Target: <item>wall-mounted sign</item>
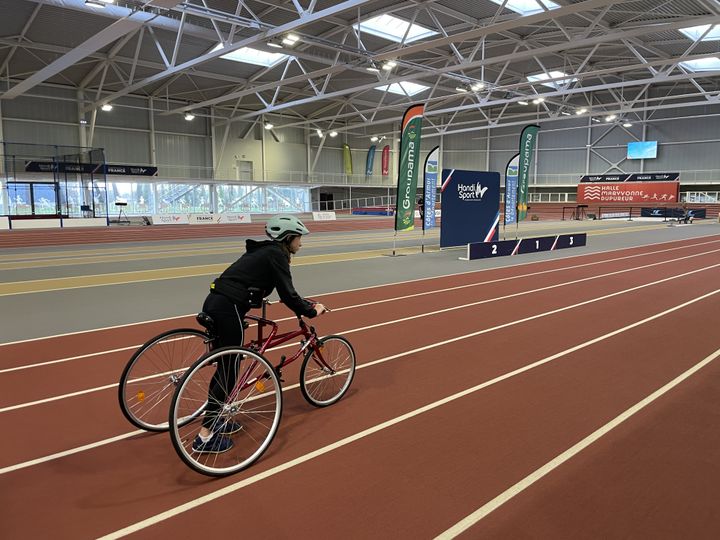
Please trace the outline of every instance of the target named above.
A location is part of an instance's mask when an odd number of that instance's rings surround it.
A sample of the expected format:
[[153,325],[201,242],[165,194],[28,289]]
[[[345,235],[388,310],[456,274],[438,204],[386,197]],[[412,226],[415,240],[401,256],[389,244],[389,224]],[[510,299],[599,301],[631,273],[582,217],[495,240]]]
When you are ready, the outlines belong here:
[[104,164],[106,165],[85,163],[60,162],[25,161],[25,172],[34,172],[51,173],[56,172],[63,173],[100,174],[104,173],[110,175],[149,176],[156,176],[159,168],[152,166],[124,165]]
[[680,172],[673,172],[671,173],[644,173],[622,174],[585,175],[581,177],[581,182],[632,182],[651,181],[655,182],[660,181],[679,181]]

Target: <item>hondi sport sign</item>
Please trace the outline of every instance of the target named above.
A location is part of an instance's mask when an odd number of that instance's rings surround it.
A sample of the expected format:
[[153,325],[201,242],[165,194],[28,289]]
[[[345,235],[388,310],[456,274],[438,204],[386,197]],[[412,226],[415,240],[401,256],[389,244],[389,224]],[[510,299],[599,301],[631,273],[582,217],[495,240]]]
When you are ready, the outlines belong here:
[[584,183],[578,184],[577,193],[577,203],[582,204],[593,205],[619,203],[631,204],[640,203],[646,204],[651,203],[678,203],[679,182],[624,182],[622,183]]

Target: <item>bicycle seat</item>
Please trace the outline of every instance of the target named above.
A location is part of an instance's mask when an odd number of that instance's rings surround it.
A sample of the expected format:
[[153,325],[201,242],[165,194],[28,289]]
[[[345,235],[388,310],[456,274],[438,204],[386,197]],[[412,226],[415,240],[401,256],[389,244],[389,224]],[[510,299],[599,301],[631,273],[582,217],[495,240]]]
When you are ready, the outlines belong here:
[[207,329],[207,330],[211,335],[215,335],[215,323],[211,316],[204,312],[199,312],[196,317],[197,322],[202,326]]

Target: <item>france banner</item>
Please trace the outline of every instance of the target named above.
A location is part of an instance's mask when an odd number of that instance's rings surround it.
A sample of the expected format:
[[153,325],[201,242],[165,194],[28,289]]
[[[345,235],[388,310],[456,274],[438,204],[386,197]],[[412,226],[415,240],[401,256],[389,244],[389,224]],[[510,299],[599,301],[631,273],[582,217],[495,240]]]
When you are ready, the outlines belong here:
[[439,146],[436,146],[428,155],[425,162],[424,173],[424,211],[423,230],[434,228],[436,225],[435,211],[438,170]]
[[517,194],[518,180],[519,158],[519,152],[509,161],[506,167],[505,180],[505,199],[504,222],[505,225],[517,222]]
[[499,218],[500,174],[496,172],[486,172],[442,169],[443,182],[441,206],[442,222],[440,242],[440,248],[464,245],[477,242],[490,242],[497,241],[499,237]]

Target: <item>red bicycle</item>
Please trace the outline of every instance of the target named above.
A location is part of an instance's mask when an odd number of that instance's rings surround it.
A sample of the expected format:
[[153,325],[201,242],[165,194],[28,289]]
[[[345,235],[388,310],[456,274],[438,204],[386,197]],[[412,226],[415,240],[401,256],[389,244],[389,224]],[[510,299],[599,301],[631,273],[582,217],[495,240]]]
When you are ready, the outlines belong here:
[[[277,432],[282,414],[281,369],[303,356],[298,386],[305,399],[315,407],[326,407],[339,401],[351,386],[356,366],[355,353],[349,341],[340,335],[318,337],[315,328],[298,315],[299,329],[278,334],[278,324],[266,318],[266,308],[269,302],[262,300],[262,316],[246,315],[244,319],[257,322],[257,338],[242,347],[228,347],[212,350],[204,355],[189,368],[179,382],[172,399],[168,424],[173,445],[181,459],[194,470],[210,476],[224,476],[245,469],[257,460],[268,448]],[[233,426],[231,448],[221,453],[200,452],[193,449],[193,444],[203,426],[213,433],[225,433],[226,426]],[[264,357],[265,351],[299,338],[300,342],[297,351],[290,357],[282,356],[279,364],[274,366]],[[206,327],[210,336],[214,335],[213,322],[210,317],[201,313],[197,320]],[[209,398],[208,391],[212,383],[215,390]],[[265,328],[271,329],[266,337]]]

